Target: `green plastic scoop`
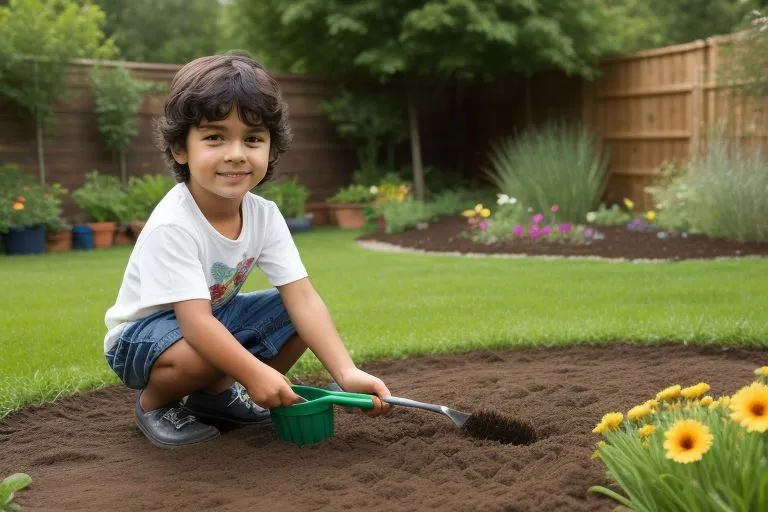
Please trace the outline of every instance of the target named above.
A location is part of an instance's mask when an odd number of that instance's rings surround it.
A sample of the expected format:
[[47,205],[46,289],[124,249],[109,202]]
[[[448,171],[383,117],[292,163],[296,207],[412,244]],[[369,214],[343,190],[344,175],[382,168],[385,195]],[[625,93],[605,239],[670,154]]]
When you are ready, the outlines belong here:
[[[372,395],[329,390],[305,386],[293,385],[292,390],[306,401],[286,407],[271,408],[272,422],[280,439],[298,445],[315,444],[334,434],[334,425],[333,404],[348,408],[374,409],[375,403]],[[389,404],[422,409],[442,414],[448,417],[460,429],[471,415],[442,406],[397,397],[389,397],[380,399]]]

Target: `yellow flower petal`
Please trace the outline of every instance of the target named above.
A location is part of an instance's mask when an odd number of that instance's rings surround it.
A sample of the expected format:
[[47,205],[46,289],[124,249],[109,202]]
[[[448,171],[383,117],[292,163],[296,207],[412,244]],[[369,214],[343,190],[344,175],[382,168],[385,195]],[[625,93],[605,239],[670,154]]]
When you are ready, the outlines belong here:
[[476,216],[478,214],[473,210],[466,210],[462,212],[462,214],[463,216],[471,218]]
[[763,433],[768,431],[768,386],[755,382],[749,386],[741,389],[735,394],[731,398],[729,406],[732,412],[730,417],[750,432],[759,432]]
[[487,208],[483,208],[480,212],[480,216],[484,218],[488,218],[489,217],[491,213],[489,209]]
[[680,385],[676,385],[666,388],[661,391],[656,395],[656,399],[660,401],[668,400],[672,400],[679,397],[682,389]]
[[646,213],[646,216],[647,220],[651,221],[655,220],[656,216],[656,214],[655,212],[651,210]]
[[632,210],[634,207],[634,202],[627,198],[625,198],[624,201],[624,203],[627,208],[627,209]]
[[594,428],[592,432],[598,434],[603,432],[607,430],[614,430],[618,428],[623,420],[624,417],[622,413],[617,412],[608,413],[603,416],[600,423]]
[[701,460],[703,455],[710,449],[713,441],[713,436],[707,426],[695,420],[689,419],[677,421],[665,434],[665,439],[663,446],[666,451],[665,457],[678,463],[685,464]]
[[761,376],[767,378],[768,378],[768,366],[764,366],[754,370],[754,374],[757,376]]
[[474,210],[478,213],[480,213],[483,208],[484,208],[483,205],[479,203],[480,204],[475,205],[475,206]]
[[705,396],[701,398],[699,402],[702,406],[707,407],[708,407],[714,403],[714,401],[713,397],[709,396]]
[[651,407],[644,404],[636,406],[629,410],[627,414],[627,418],[631,421],[638,420],[650,414],[651,412]]
[[697,398],[703,395],[710,390],[710,386],[707,384],[702,382],[692,386],[681,389],[680,393],[683,397],[691,399]]
[[638,429],[638,434],[643,438],[647,438],[655,431],[657,427],[655,425],[649,424]]
[[25,210],[24,209],[25,207],[23,203],[19,202],[15,202],[17,203],[14,203],[12,208],[17,211]]

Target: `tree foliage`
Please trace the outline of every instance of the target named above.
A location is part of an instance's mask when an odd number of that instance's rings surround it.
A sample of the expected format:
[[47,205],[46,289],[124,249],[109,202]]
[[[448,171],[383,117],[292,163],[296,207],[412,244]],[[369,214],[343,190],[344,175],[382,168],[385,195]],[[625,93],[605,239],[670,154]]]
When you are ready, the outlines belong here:
[[0,95],[32,116],[39,116],[41,120],[49,119],[52,113],[52,104],[61,98],[65,90],[65,71],[69,58],[108,58],[116,55],[116,49],[111,40],[107,39],[101,29],[105,19],[104,13],[97,7],[90,5],[82,6],[72,0],[11,0],[7,7],[0,7]]

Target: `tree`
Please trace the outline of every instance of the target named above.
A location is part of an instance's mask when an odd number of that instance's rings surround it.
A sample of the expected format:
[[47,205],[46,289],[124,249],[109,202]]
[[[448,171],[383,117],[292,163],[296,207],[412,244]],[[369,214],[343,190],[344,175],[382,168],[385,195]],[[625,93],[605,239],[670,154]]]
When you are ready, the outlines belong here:
[[566,2],[559,0],[299,0],[287,2],[281,0],[238,1],[237,6],[247,48],[256,55],[266,54],[280,70],[366,77],[382,81],[399,80],[406,86],[415,195],[420,201],[424,196],[424,181],[419,138],[417,103],[420,86],[431,81],[491,79],[515,73],[531,74],[544,69],[559,68],[570,74],[593,76],[596,59],[609,49],[610,40],[603,22],[605,11],[597,0]]
[[0,7],[0,96],[26,114],[35,119],[40,182],[45,183],[43,131],[52,118],[53,104],[64,96],[66,89],[66,69],[71,58],[109,58],[116,55],[116,49],[111,40],[107,40],[101,29],[105,19],[104,13],[97,7],[92,5],[82,6],[72,0],[10,0],[8,7]]
[[129,61],[171,63],[184,63],[201,56],[213,54],[220,50],[228,49],[228,41],[222,40],[219,20],[224,7],[214,0],[94,0],[107,13],[107,22],[105,28],[107,35],[113,38],[123,58]]

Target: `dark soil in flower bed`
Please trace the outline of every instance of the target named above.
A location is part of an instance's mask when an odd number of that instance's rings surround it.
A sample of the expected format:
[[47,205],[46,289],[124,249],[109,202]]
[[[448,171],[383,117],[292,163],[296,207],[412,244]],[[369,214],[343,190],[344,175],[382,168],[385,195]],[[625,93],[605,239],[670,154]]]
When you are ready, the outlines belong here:
[[0,422],[0,477],[26,471],[34,483],[17,495],[16,502],[28,511],[249,510],[289,511],[326,510],[407,511],[411,510],[552,512],[613,511],[617,503],[586,491],[593,484],[609,485],[603,464],[590,458],[599,437],[590,432],[605,412],[623,411],[654,396],[658,391],[671,384],[692,385],[703,380],[711,385],[711,395],[731,394],[754,379],[753,369],[766,364],[766,350],[703,348],[676,346],[641,347],[617,345],[510,350],[376,362],[364,368],[385,379],[394,395],[441,404],[470,412],[490,411],[533,424],[538,439],[530,445],[515,445],[468,437],[442,415],[398,406],[388,416],[374,419],[335,408],[336,435],[316,445],[299,447],[278,440],[271,425],[245,427],[226,431],[220,438],[200,445],[168,451],[154,447],[140,434],[132,416],[133,392],[123,388],[110,388],[63,399],[47,406],[23,409]]
[[544,243],[527,240],[505,241],[487,245],[463,238],[459,235],[470,228],[464,217],[446,217],[430,223],[425,229],[416,229],[390,234],[377,232],[363,235],[359,240],[381,242],[407,248],[428,251],[470,253],[593,257],[633,259],[667,259],[671,260],[708,259],[727,257],[768,256],[768,243],[743,243],[697,235],[659,237],[656,232],[642,232],[630,231],[624,226],[600,226],[595,228],[606,237],[586,244]]

